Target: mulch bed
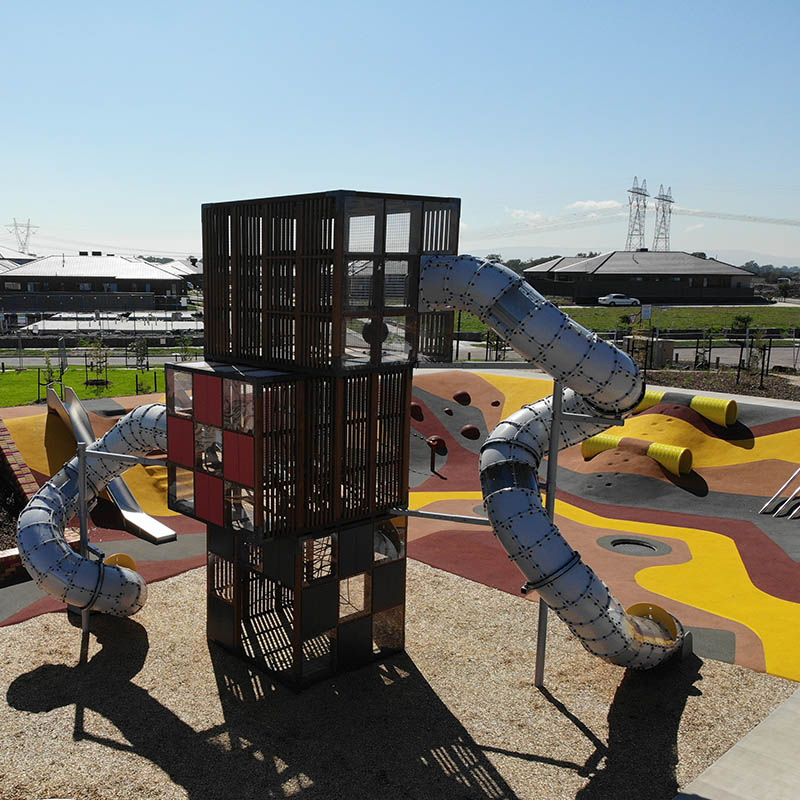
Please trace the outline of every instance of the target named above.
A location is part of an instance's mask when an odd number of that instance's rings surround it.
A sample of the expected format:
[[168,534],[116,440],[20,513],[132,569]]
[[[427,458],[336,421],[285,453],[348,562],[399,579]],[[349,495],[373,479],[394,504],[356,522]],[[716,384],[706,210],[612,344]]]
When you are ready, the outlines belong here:
[[800,386],[782,377],[771,375],[764,378],[764,389],[760,388],[758,376],[742,376],[740,382],[736,384],[736,372],[727,370],[715,371],[648,370],[647,375],[648,383],[679,388],[756,396],[800,402]]

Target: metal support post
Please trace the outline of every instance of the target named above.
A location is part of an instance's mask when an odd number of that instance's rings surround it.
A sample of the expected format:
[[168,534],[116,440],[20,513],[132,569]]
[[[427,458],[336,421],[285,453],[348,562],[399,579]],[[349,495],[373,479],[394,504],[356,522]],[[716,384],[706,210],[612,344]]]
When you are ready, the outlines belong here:
[[[555,509],[557,464],[562,416],[563,390],[560,381],[554,381],[551,425],[548,450],[547,487],[545,509],[552,522]],[[539,604],[537,642],[534,685],[540,689],[544,687],[544,671],[546,651],[548,612],[548,607],[540,595]]]
[[[88,527],[87,488],[87,480],[86,459],[87,443],[80,440],[77,444],[78,470],[78,482],[79,504],[78,511],[80,530],[80,555],[84,558],[89,558]],[[89,610],[85,608],[81,610],[81,626],[84,637],[89,633]]]

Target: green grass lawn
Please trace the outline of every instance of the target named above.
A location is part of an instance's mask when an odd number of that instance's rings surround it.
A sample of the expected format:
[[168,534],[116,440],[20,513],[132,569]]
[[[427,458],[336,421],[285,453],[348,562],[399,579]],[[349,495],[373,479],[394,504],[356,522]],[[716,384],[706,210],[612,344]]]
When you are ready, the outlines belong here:
[[[135,369],[109,369],[108,376],[110,382],[109,386],[85,386],[85,371],[81,368],[72,367],[64,375],[64,385],[72,387],[80,399],[92,399],[102,397],[133,395],[136,393],[136,374],[139,376],[140,388],[143,383],[146,391],[152,392],[156,376],[158,392],[164,390],[164,373],[162,368],[139,374]],[[37,399],[37,370],[33,368],[22,371],[8,371],[0,374],[0,406],[5,407],[35,403]],[[46,397],[46,389],[42,386],[41,397]]]
[[[800,329],[800,308],[763,306],[729,307],[689,307],[653,308],[651,325],[664,331],[671,329],[720,329],[729,328],[737,316],[745,314],[752,316],[751,327],[759,328]],[[626,319],[637,310],[630,308],[583,307],[564,309],[576,322],[591,330],[604,331],[614,330],[621,320]],[[461,313],[461,329],[465,331],[486,331],[486,326],[473,314]]]

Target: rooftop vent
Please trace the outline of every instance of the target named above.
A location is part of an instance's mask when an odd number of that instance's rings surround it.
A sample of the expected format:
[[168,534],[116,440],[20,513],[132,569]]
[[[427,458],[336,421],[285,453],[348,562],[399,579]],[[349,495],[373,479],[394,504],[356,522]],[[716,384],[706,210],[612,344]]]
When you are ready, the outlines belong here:
[[646,248],[640,248],[636,251],[639,252],[648,252],[649,250],[649,249],[645,247]]
[[78,255],[81,256],[87,256],[89,255],[89,251],[79,251]]
[[102,256],[102,252],[100,251],[92,251],[92,256]]

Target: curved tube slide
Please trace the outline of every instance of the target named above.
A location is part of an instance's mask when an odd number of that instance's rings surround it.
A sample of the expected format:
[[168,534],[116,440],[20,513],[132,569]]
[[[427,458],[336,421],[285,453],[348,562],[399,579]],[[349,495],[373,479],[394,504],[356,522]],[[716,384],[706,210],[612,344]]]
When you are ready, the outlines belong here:
[[[682,646],[683,628],[663,609],[639,603],[627,611],[566,541],[543,509],[537,478],[538,466],[548,446],[552,415],[552,397],[524,407],[498,425],[483,445],[480,458],[481,481],[486,509],[496,535],[529,582],[593,655],[626,667],[651,668],[670,658]],[[455,309],[475,313],[522,356],[551,375],[565,386],[562,411],[590,415],[622,415],[640,405],[645,388],[636,365],[626,354],[579,325],[534,290],[523,278],[505,267],[469,256],[434,256],[422,258],[420,282],[420,310]],[[562,421],[559,433],[559,450],[609,428],[609,423]]]
[[[147,592],[144,579],[132,569],[83,557],[73,551],[64,539],[64,528],[78,510],[78,456],[69,462],[38,491],[19,516],[17,538],[22,563],[42,590],[60,601],[82,609],[90,609],[118,616],[131,616],[143,607]],[[94,442],[89,449],[96,451],[145,456],[153,450],[166,450],[166,407],[162,404],[152,404],[138,407],[124,417],[102,437]],[[94,498],[110,482],[129,468],[129,464],[95,458],[86,462],[88,500]]]

